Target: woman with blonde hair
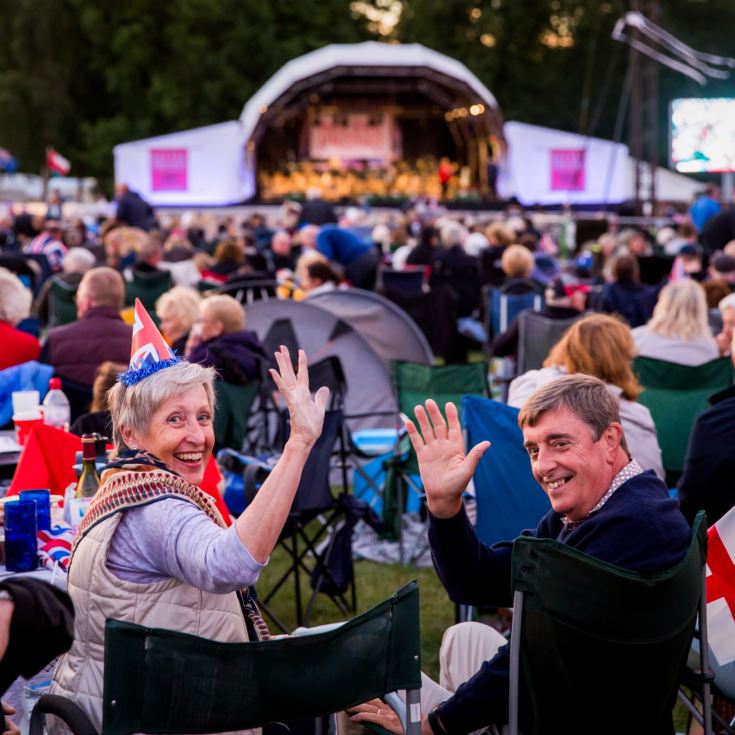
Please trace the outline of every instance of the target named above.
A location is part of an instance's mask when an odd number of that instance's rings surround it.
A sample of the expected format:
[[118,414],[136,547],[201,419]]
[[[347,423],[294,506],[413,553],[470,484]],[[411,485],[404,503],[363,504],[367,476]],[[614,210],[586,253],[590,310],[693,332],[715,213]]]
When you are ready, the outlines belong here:
[[708,324],[708,312],[705,293],[701,286],[690,278],[666,285],[661,292],[651,318],[646,325],[634,329],[632,333],[639,355],[690,366],[697,366],[715,359],[720,356],[720,351]]
[[630,329],[620,320],[611,316],[599,314],[590,314],[572,325],[550,352],[542,369],[529,371],[515,379],[510,386],[508,404],[519,408],[536,389],[562,375],[577,373],[591,375],[605,382],[611,393],[618,399],[624,432],[630,452],[644,470],[653,469],[659,477],[664,478],[661,452],[652,418],[648,408],[637,402],[641,387],[632,370],[631,363],[636,351]]
[[178,355],[183,355],[188,337],[192,327],[198,318],[201,298],[198,292],[191,288],[176,286],[160,296],[157,300],[155,306],[156,315],[160,321],[160,329],[165,339]]

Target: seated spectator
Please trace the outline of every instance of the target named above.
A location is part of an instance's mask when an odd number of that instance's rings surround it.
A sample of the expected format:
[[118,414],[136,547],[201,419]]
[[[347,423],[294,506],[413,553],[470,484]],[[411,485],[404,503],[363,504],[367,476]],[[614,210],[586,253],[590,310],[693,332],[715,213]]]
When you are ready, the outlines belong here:
[[489,224],[485,232],[490,246],[481,252],[481,264],[482,282],[498,286],[504,281],[505,275],[501,267],[501,259],[504,251],[507,247],[515,242],[515,234],[502,222],[496,221]]
[[710,264],[709,273],[711,278],[723,281],[727,284],[731,291],[735,291],[735,258],[734,256],[723,253],[714,256]]
[[372,290],[375,286],[379,256],[378,252],[371,242],[366,242],[362,240],[349,230],[335,225],[328,224],[320,228],[308,227],[304,229],[302,243],[304,248],[313,247],[331,262],[339,265],[344,269],[345,277],[354,287]]
[[198,292],[190,288],[176,286],[160,296],[157,300],[155,307],[157,316],[160,321],[160,329],[167,342],[178,355],[183,355],[192,326],[198,320],[201,298]]
[[418,244],[408,253],[405,264],[414,266],[419,265],[429,266],[433,263],[439,238],[436,228],[430,225],[425,225],[420,229]]
[[[556,278],[550,287],[546,289],[543,309],[538,312],[539,316],[554,320],[562,320],[571,319],[579,315],[585,309],[585,293],[575,290],[571,294],[567,294],[562,278]],[[518,350],[519,330],[519,317],[516,317],[510,324],[507,330],[495,336],[491,346],[491,351],[494,356],[499,357],[515,356]]]
[[716,340],[721,354],[731,354],[735,362],[735,355],[732,349],[733,341],[735,337],[735,294],[729,294],[719,302],[718,307],[721,316],[722,326],[721,332],[717,335]]
[[520,294],[539,289],[540,285],[530,278],[535,265],[532,253],[524,246],[517,244],[512,244],[505,249],[501,258],[501,267],[505,277],[504,286],[505,293],[514,294]]
[[185,353],[188,360],[209,367],[216,368],[222,379],[229,383],[244,385],[253,380],[261,378],[261,363],[268,363],[268,358],[255,332],[245,330],[245,313],[241,304],[231,296],[218,294],[202,300],[198,320],[191,332],[187,343]]
[[725,281],[718,279],[710,279],[701,284],[704,290],[708,309],[718,309],[720,302],[730,294],[731,290]]
[[125,273],[126,279],[131,280],[137,274],[144,276],[162,272],[158,265],[163,261],[164,251],[160,234],[156,232],[150,234],[139,243],[136,254],[135,263]]
[[108,402],[108,392],[116,383],[119,375],[127,370],[128,365],[124,363],[118,363],[107,361],[99,366],[92,390],[93,397],[89,412],[81,415],[76,419],[70,428],[70,432],[79,436],[89,433],[97,433],[109,439],[112,438],[112,425]]
[[653,469],[660,478],[665,477],[662,462],[661,451],[652,417],[648,408],[637,402],[641,388],[632,370],[631,363],[636,351],[629,328],[616,318],[600,314],[591,314],[572,325],[550,353],[541,370],[531,370],[515,379],[510,386],[508,404],[520,408],[528,397],[540,387],[565,374],[581,373],[601,379],[618,401],[623,428],[634,457],[644,469]]
[[610,273],[611,281],[604,286],[600,301],[600,310],[606,313],[616,314],[626,321],[632,329],[646,323],[651,317],[656,299],[656,291],[654,287],[641,284],[637,257],[629,253],[622,253],[614,257],[610,263]]
[[688,446],[683,472],[677,484],[681,511],[691,524],[698,510],[706,510],[708,525],[713,525],[735,505],[735,454],[732,450],[735,440],[735,385],[719,392],[710,398],[711,407],[698,416],[694,424]]
[[42,348],[40,361],[53,365],[58,375],[81,385],[91,387],[95,379],[97,368],[105,361],[128,362],[133,329],[122,320],[120,312],[124,305],[125,289],[122,274],[108,266],[90,269],[83,277],[77,291],[77,321],[51,329]]
[[293,270],[300,254],[300,248],[294,246],[291,235],[286,230],[278,230],[272,235],[270,245],[270,254],[272,265],[272,270],[276,272],[283,269]]
[[686,277],[702,283],[707,277],[707,271],[703,268],[702,249],[696,244],[685,244],[681,248],[673,263],[670,276],[671,281]]
[[452,289],[458,298],[458,318],[470,316],[479,308],[481,285],[479,260],[465,252],[463,244],[467,234],[463,226],[455,221],[449,221],[441,227],[440,236],[441,249],[437,250],[432,266],[432,272],[430,282],[431,287],[445,285]]
[[230,275],[236,272],[239,268],[245,264],[246,260],[243,243],[234,238],[227,238],[219,243],[215,248],[213,260],[206,271],[202,273],[202,277],[206,280],[211,280],[221,283],[225,283]]
[[690,278],[666,285],[661,291],[651,319],[646,325],[635,328],[632,333],[639,355],[691,366],[697,366],[717,358],[721,353],[717,343],[709,330],[707,306],[703,288]]
[[33,360],[37,360],[39,356],[40,346],[38,339],[32,335],[17,329],[16,325],[21,321],[29,316],[32,297],[30,290],[25,287],[19,278],[5,268],[0,268],[0,343],[2,347],[0,351],[0,370]]
[[341,279],[339,274],[327,261],[316,261],[306,264],[303,275],[300,279],[301,288],[306,292],[306,298],[336,289]]
[[67,252],[67,248],[62,239],[62,226],[60,222],[56,220],[47,220],[43,225],[41,232],[24,247],[24,252],[28,254],[36,254],[45,255],[47,259],[52,272],[56,273],[61,271],[63,267],[63,259]]
[[[73,247],[64,255],[62,271],[54,277],[70,287],[77,288],[84,274],[95,266],[96,260],[93,254],[87,249],[80,247]],[[43,325],[47,324],[49,319],[49,301],[53,279],[48,279],[43,285],[36,299],[34,306],[34,311]]]

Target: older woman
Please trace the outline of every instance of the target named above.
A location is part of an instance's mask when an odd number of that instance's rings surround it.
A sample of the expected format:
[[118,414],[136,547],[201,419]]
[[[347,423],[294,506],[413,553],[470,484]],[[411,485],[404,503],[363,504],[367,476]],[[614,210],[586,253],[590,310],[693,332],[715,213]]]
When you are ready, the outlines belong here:
[[661,451],[650,411],[636,400],[642,390],[631,368],[631,362],[635,354],[635,348],[629,328],[615,317],[593,313],[570,327],[549,354],[541,370],[531,370],[515,379],[510,386],[508,404],[519,408],[536,389],[564,374],[580,373],[594,376],[605,382],[611,393],[618,399],[623,428],[629,449],[642,468],[654,470],[659,477],[664,478]]
[[160,321],[161,330],[168,343],[179,355],[183,355],[191,328],[198,318],[201,298],[195,290],[181,286],[176,286],[160,296],[157,300],[155,306],[156,314]]
[[0,351],[0,370],[29,361],[38,359],[40,351],[40,344],[36,337],[16,329],[16,325],[23,319],[29,316],[32,298],[31,292],[26,288],[17,276],[4,268],[0,268],[0,343],[3,347]]
[[241,304],[230,295],[218,294],[202,300],[196,327],[190,333],[185,350],[186,357],[189,361],[216,368],[223,380],[236,385],[244,385],[253,380],[260,378],[261,372],[260,364],[269,361],[255,332],[245,329],[245,313]]
[[[161,341],[160,357],[133,370],[133,361],[150,353],[148,335],[134,352],[130,368],[110,393],[114,443],[118,456],[103,473],[101,485],[81,523],[69,570],[68,587],[76,609],[74,645],[57,665],[52,691],[75,700],[99,730],[102,714],[104,620],[111,618],[148,626],[168,628],[224,642],[248,641],[265,628],[252,602],[240,592],[255,582],[275,545],[292,504],[306,460],[321,431],[328,392],[324,387],[311,397],[305,354],[300,351],[296,375],[286,347],[276,354],[278,369],[270,372],[288,407],[292,429],[281,458],[248,508],[228,529],[211,498],[199,488],[213,448],[213,369],[177,360]],[[154,329],[146,323],[140,331]]]
[[710,330],[708,323],[708,312],[704,290],[697,282],[687,279],[669,284],[662,289],[651,318],[645,326],[636,327],[632,332],[639,355],[690,366],[697,366],[715,359],[720,356],[720,349]]

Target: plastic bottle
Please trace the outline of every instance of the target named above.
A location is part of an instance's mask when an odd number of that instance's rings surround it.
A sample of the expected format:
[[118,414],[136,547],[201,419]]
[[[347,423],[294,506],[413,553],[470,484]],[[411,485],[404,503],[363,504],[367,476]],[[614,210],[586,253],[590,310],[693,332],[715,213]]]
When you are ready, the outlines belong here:
[[44,423],[48,425],[68,431],[70,420],[70,405],[67,398],[61,389],[61,382],[60,378],[54,377],[49,382],[49,390],[43,402],[43,407]]

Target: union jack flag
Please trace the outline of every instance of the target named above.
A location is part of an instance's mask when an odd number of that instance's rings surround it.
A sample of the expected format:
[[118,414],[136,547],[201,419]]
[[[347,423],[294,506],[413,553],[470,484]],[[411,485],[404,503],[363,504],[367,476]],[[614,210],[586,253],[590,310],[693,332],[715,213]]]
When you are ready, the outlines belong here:
[[73,530],[67,525],[55,525],[51,529],[38,532],[38,550],[39,560],[42,565],[52,570],[57,563],[66,573],[69,566],[74,535]]

